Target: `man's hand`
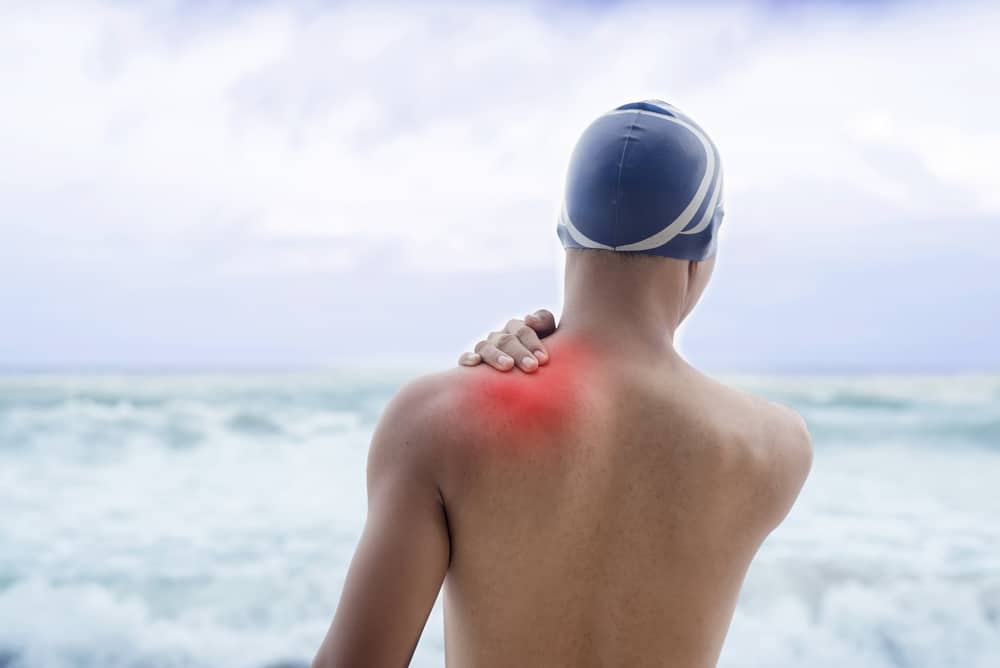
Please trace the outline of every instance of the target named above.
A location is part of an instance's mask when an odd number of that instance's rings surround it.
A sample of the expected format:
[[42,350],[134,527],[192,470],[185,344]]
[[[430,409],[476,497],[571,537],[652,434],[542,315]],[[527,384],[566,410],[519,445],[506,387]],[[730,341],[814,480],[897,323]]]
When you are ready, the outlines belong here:
[[526,315],[523,320],[511,318],[502,331],[492,332],[483,340],[476,344],[473,352],[462,353],[458,363],[465,366],[475,366],[483,362],[500,371],[508,371],[516,367],[527,373],[534,372],[539,366],[548,363],[548,352],[540,341],[554,332],[556,328],[555,318],[551,312],[545,309],[540,309],[534,313]]

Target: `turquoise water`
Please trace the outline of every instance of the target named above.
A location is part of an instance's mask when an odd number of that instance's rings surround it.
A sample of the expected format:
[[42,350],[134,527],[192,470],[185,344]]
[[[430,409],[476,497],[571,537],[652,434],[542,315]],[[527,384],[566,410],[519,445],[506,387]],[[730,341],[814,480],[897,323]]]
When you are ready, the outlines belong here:
[[[368,438],[381,408],[405,375],[303,375],[0,376],[0,668],[121,668],[306,666],[327,627],[364,517],[364,466]],[[751,569],[719,665],[730,667],[818,666],[995,668],[1000,665],[1000,376],[956,377],[745,377],[722,379],[798,408],[808,420],[817,447],[813,472],[794,511],[766,543]],[[434,611],[414,659],[414,666],[443,666],[441,616]]]

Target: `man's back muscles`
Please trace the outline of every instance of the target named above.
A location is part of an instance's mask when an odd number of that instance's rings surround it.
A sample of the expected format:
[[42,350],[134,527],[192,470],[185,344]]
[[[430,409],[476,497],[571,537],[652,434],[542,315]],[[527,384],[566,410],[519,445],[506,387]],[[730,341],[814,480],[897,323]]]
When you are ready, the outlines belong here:
[[[316,665],[396,665],[412,651],[443,576],[448,663],[460,666],[710,666],[716,661],[746,568],[762,540],[787,512],[808,470],[809,439],[795,413],[711,382],[676,359],[660,363],[616,357],[558,335],[547,341],[554,361],[531,375],[500,375],[486,368],[454,370],[413,384],[395,400],[380,424],[369,463],[369,518],[333,628]],[[323,656],[343,659],[343,663],[321,663]]]

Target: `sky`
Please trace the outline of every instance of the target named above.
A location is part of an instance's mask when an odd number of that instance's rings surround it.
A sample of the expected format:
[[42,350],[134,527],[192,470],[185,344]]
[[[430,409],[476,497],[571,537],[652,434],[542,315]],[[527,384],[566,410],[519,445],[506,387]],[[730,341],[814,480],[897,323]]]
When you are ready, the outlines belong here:
[[445,3],[14,2],[0,6],[0,369],[286,368],[445,363],[506,319],[543,306],[559,312],[562,253],[555,234],[555,216],[571,147],[589,120],[628,100],[665,98],[699,121],[719,147],[726,170],[726,216],[714,282],[679,337],[689,360],[715,372],[1000,371],[1000,93],[1000,9],[987,3]]

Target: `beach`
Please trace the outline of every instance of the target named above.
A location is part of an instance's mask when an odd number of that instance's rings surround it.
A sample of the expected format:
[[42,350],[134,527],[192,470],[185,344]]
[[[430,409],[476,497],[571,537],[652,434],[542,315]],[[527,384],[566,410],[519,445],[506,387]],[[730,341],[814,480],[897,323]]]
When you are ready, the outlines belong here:
[[[0,665],[4,668],[250,668],[307,666],[331,619],[365,514],[364,473],[368,440],[382,407],[408,375],[406,371],[308,373],[26,374],[0,376]],[[812,473],[787,521],[769,537],[750,570],[718,665],[725,667],[996,668],[1000,659],[1000,375],[719,376],[721,380],[795,407],[807,419],[816,447]],[[438,606],[429,620],[411,665],[424,668],[444,663],[442,620]]]

